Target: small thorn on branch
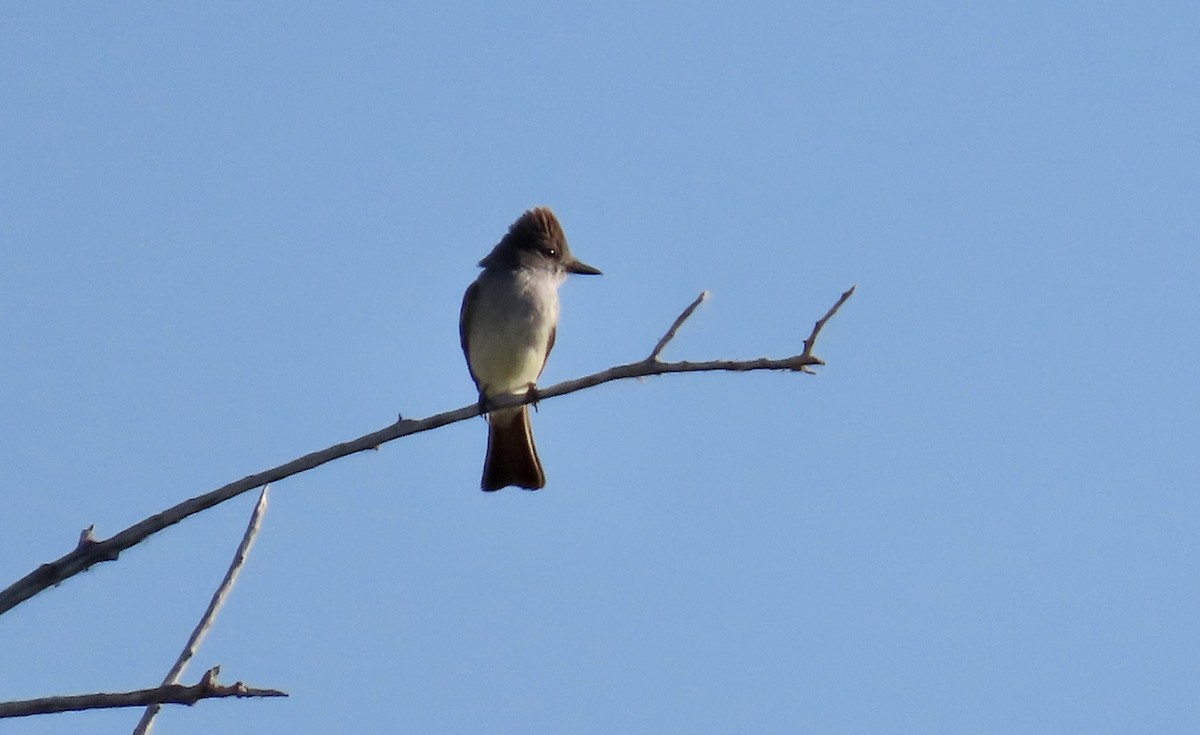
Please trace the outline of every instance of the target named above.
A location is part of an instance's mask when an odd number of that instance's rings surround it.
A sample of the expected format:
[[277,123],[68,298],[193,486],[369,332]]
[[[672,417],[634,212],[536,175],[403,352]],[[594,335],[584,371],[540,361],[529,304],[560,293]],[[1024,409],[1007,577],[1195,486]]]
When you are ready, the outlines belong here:
[[[77,545],[73,553],[94,553],[94,547],[100,546],[101,542],[97,540],[94,534],[94,524],[89,526],[81,531]],[[115,561],[118,557],[119,551],[116,550],[100,551],[97,561]]]
[[692,314],[700,304],[709,298],[709,292],[706,290],[701,292],[697,298],[678,316],[665,334],[658,342],[645,362],[656,362],[659,356],[668,343],[674,338],[678,330],[681,326]]
[[94,535],[94,524],[82,530],[78,541],[77,548],[84,548],[96,544],[97,541]]

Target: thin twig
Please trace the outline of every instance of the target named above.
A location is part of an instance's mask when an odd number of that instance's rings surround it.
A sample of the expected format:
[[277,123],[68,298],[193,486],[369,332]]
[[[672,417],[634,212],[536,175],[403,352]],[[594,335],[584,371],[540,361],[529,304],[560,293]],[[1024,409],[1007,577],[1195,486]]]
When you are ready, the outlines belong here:
[[689,318],[699,305],[709,297],[709,292],[706,290],[701,292],[697,298],[679,315],[668,330],[655,346],[653,350],[650,354],[648,360],[655,361],[669,342],[674,338],[681,325]]
[[[802,356],[813,357],[813,350],[816,340],[826,323],[839,311],[842,306],[855,292],[857,285],[852,285],[848,290],[844,292],[833,306],[832,305],[825,315],[816,322],[808,338],[803,341],[804,349]],[[806,366],[800,370],[811,374],[813,371]],[[825,364],[818,359],[815,364]]]
[[[177,659],[162,682],[162,686],[176,684],[214,622],[216,615],[236,581],[261,526],[261,520],[266,509],[270,485],[265,485],[262,490],[259,498],[251,514],[247,527],[225,575],[219,586],[212,596],[208,606]],[[160,702],[149,705],[134,730],[132,735],[147,735],[153,728],[154,720],[161,708]]]
[[97,693],[93,694],[49,697],[22,701],[0,702],[0,718],[12,718],[72,711],[109,708],[140,707],[150,704],[179,704],[192,705],[201,700],[232,697],[287,697],[286,693],[280,690],[249,687],[241,682],[226,686],[218,683],[215,678],[220,667],[214,667],[196,685],[186,686],[175,684],[121,693]]
[[[466,406],[419,420],[403,419],[382,429],[301,457],[271,469],[244,478],[183,502],[139,522],[104,540],[81,545],[59,559],[41,566],[0,592],[0,615],[38,593],[103,561],[115,560],[121,552],[180,521],[248,491],[356,453],[375,449],[387,442],[479,416],[482,412],[478,402],[474,401]],[[543,389],[490,399],[489,409],[521,405],[562,395],[616,380],[684,372],[773,370],[812,373],[807,367],[825,364],[812,353],[813,345],[825,321],[832,317],[853,292],[851,287],[816,325],[801,354],[779,359],[717,360],[702,362],[661,362],[649,358],[609,369]]]

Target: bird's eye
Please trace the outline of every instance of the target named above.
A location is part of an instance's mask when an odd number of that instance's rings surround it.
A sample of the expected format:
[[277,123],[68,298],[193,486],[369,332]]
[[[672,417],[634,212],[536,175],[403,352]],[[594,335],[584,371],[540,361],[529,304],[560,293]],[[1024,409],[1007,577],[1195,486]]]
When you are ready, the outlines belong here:
[[558,249],[552,246],[546,246],[543,251],[545,255],[549,257],[554,258],[558,257]]

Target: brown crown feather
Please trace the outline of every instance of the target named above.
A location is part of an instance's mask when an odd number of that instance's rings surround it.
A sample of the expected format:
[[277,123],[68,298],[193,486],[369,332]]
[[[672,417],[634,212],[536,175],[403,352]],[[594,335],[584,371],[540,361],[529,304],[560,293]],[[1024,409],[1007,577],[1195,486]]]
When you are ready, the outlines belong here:
[[537,207],[527,211],[511,225],[505,239],[515,238],[534,241],[547,240],[553,242],[566,242],[565,233],[553,212],[548,207]]

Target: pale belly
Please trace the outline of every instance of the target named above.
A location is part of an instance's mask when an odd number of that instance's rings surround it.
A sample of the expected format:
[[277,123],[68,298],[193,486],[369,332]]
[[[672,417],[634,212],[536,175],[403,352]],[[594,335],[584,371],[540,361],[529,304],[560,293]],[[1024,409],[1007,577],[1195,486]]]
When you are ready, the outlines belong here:
[[486,395],[522,393],[537,380],[544,366],[552,330],[557,321],[558,311],[557,289],[549,282],[544,289],[523,283],[521,289],[484,289],[473,308],[484,310],[472,318],[467,337],[471,368]]

